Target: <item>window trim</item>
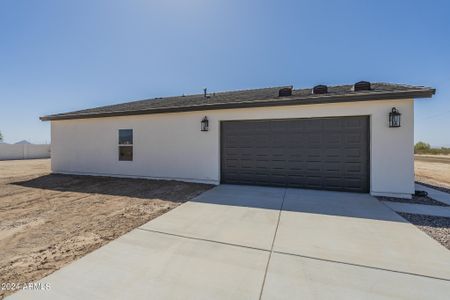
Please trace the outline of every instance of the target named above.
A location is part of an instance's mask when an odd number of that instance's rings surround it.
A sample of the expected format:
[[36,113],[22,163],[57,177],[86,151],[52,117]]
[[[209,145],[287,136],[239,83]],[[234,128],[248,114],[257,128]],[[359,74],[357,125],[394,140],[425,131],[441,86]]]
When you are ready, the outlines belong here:
[[[118,129],[117,134],[118,134],[117,137],[118,138],[117,143],[118,157],[118,161],[126,161],[131,162],[129,161],[134,161],[134,130],[130,128]],[[120,143],[120,131],[122,130],[127,130],[131,131],[131,143],[125,143],[127,144]],[[131,149],[131,159],[121,159],[121,155],[120,150],[121,147],[130,147]]]
[[[133,146],[134,144],[134,133],[133,129],[126,128],[128,129],[118,129],[118,145],[127,146]],[[131,131],[131,143],[128,144],[120,143],[120,131]]]

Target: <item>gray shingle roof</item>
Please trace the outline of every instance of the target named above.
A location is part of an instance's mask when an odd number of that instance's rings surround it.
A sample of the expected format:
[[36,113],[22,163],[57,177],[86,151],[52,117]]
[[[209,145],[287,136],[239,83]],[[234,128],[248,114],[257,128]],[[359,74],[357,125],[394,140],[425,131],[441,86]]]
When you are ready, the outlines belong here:
[[217,109],[270,106],[290,105],[328,103],[393,99],[416,98],[426,98],[431,97],[435,93],[435,89],[427,87],[385,83],[371,83],[371,90],[353,91],[353,85],[346,85],[332,86],[328,87],[328,93],[324,94],[312,94],[311,88],[305,89],[293,89],[291,96],[279,97],[278,94],[279,90],[283,88],[293,88],[290,86],[285,86],[266,88],[245,90],[211,93],[206,97],[202,94],[149,99],[70,112],[44,116],[39,119],[44,120],[57,120],[91,118],[126,115],[130,115],[187,111],[195,111]]

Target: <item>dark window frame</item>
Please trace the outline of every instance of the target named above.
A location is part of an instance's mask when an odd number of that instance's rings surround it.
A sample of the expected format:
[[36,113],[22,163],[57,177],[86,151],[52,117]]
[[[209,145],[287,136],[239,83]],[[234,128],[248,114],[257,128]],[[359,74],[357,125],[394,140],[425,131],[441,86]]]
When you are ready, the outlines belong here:
[[121,161],[133,161],[133,136],[134,134],[133,129],[119,129],[118,132],[118,160]]

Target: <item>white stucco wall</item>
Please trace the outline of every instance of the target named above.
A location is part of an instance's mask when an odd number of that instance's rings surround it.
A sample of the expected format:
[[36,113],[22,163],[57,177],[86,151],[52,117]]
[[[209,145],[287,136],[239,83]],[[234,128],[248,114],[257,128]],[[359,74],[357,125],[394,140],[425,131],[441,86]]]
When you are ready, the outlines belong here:
[[[371,193],[375,195],[389,195],[409,198],[414,191],[413,129],[413,99],[393,100],[293,106],[216,110],[210,111],[157,114],[60,121],[52,121],[52,172],[63,173],[173,179],[218,184],[220,180],[220,120],[227,120],[327,117],[336,116],[370,115],[371,131],[371,168],[370,177]],[[134,161],[118,161],[118,129],[133,129],[134,141]],[[394,105],[402,114],[401,128],[388,128],[388,114]],[[200,132],[200,121],[206,115],[209,119],[211,129],[207,132]]]
[[16,160],[27,159],[46,158],[50,158],[50,145],[44,144],[0,144],[0,160]]

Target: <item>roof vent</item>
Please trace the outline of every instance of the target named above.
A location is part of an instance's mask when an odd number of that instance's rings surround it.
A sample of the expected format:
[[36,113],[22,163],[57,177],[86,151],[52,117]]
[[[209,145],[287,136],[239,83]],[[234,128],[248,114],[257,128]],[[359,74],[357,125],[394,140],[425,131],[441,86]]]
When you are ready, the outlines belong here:
[[281,88],[279,91],[279,95],[277,96],[281,97],[292,96],[292,87],[287,87],[285,88]]
[[367,81],[360,81],[356,83],[355,83],[353,87],[353,91],[371,90],[371,83]]
[[314,87],[313,86],[312,93],[313,94],[324,94],[328,93],[328,89],[326,85],[318,85]]

